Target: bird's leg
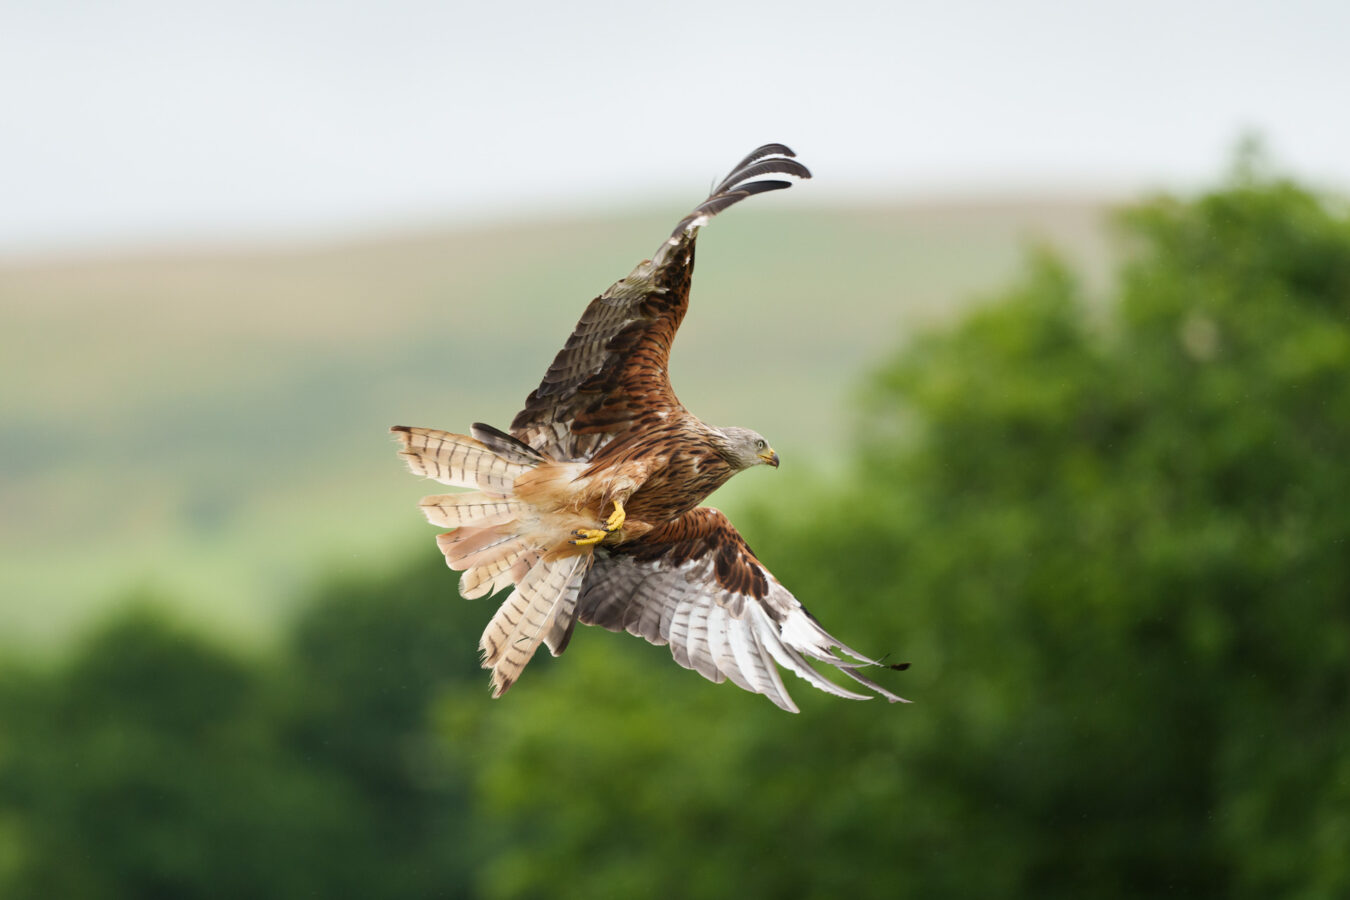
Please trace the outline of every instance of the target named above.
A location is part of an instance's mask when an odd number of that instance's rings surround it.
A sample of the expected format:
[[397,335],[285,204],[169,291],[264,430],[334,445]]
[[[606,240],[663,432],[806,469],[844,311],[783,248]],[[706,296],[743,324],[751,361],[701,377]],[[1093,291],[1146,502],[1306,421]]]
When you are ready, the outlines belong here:
[[626,520],[626,514],[621,501],[616,499],[614,503],[614,510],[600,529],[578,529],[573,531],[573,538],[569,543],[579,546],[584,546],[597,544],[610,534],[622,528]]
[[607,533],[612,533],[622,528],[626,520],[626,514],[621,500],[614,499],[614,511],[607,519],[603,530]]

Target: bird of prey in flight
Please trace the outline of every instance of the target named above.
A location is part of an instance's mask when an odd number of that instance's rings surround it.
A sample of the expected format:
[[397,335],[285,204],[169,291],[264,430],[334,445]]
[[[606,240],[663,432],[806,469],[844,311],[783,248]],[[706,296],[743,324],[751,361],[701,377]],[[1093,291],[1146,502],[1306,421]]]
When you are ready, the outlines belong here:
[[784,710],[798,711],[780,678],[779,665],[823,691],[853,700],[870,697],[825,678],[811,663],[823,664],[891,702],[904,701],[859,672],[877,664],[830,635],[762,564],[721,511],[698,505],[709,494],[743,469],[780,462],[764,437],[749,428],[708,426],[680,404],[669,381],[668,362],[672,341],[688,307],[696,234],[713,216],[753,194],[787,188],[792,182],[764,176],[811,177],[787,146],[768,143],[749,154],[681,221],[653,255],[589,303],[569,338],[507,431],[474,423],[470,437],[427,428],[394,427],[401,455],[413,473],[472,491],[424,497],[419,505],[431,524],[451,529],[437,538],[450,568],[461,571],[459,590],[468,599],[515,587],[481,635],[480,648],[496,697],[516,681],[542,641],[556,657],[564,651],[578,622],[633,634],[670,649],[675,661],[717,683],[729,679],[745,690],[762,694]]

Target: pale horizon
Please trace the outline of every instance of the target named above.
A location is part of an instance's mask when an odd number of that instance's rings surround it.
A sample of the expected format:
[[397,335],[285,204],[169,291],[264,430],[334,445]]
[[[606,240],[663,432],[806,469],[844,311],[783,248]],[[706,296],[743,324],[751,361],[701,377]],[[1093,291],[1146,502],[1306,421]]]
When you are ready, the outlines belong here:
[[1258,3],[1100,3],[1068,8],[1038,0],[1013,6],[960,2],[939,8],[842,2],[828,8],[792,2],[765,10],[693,0],[676,17],[663,8],[600,2],[496,8],[406,0],[386,4],[238,3],[187,7],[156,0],[90,7],[0,3],[0,259],[111,249],[336,236],[623,210],[692,198],[749,148],[769,140],[790,144],[818,177],[785,203],[827,205],[1068,194],[1119,197],[1147,189],[1193,189],[1219,178],[1243,135],[1260,135],[1277,167],[1334,190],[1350,186],[1350,125],[1340,113],[1350,66],[1340,44],[1350,31],[1350,6],[1305,0],[1270,9]]

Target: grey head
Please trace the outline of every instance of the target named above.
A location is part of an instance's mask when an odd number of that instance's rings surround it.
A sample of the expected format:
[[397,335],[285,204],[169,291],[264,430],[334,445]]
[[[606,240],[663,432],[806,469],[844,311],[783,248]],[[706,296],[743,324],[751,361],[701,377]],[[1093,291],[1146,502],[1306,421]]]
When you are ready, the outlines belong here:
[[753,430],[733,426],[713,429],[724,440],[720,442],[719,451],[732,467],[738,471],[763,464],[779,467],[779,457],[763,436]]

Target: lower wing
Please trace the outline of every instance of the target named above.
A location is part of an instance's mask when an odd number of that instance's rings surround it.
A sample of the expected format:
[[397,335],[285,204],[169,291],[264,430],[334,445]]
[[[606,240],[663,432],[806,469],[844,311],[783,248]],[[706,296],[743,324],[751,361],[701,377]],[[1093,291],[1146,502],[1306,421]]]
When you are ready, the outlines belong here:
[[764,568],[722,512],[701,507],[636,541],[597,555],[578,597],[577,614],[580,622],[631,633],[657,645],[669,645],[675,661],[717,683],[728,679],[747,691],[763,694],[786,711],[799,711],[784,686],[777,667],[782,666],[825,692],[851,699],[869,699],[870,695],[847,689],[824,677],[812,662],[836,669],[872,692],[892,702],[908,702],[859,673],[862,668],[883,665],[856,652],[824,630],[794,596]]

